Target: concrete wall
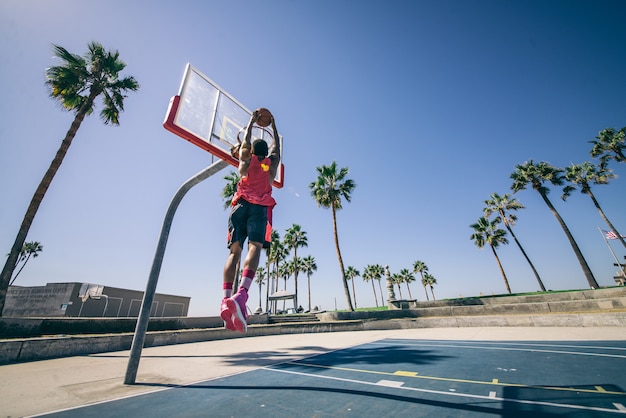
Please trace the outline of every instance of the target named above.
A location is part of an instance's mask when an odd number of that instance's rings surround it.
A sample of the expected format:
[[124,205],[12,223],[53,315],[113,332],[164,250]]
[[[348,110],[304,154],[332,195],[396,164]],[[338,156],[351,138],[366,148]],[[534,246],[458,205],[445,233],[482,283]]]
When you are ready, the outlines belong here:
[[[27,317],[138,317],[141,306],[144,292],[126,289],[81,283],[49,283],[45,286],[26,287],[16,286],[9,286],[3,316],[16,318]],[[150,315],[152,317],[185,317],[188,313],[190,297],[155,293]],[[84,300],[79,295],[88,287],[100,289],[94,295]]]

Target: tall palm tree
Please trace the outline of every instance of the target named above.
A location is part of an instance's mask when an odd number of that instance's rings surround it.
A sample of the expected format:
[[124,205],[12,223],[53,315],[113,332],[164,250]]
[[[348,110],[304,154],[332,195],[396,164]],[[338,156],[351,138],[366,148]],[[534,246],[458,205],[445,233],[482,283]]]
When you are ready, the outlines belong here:
[[405,268],[400,270],[399,274],[402,278],[402,281],[406,284],[408,291],[410,300],[413,300],[409,285],[410,283],[415,281],[415,276],[409,271],[410,270]]
[[335,161],[328,166],[323,165],[316,168],[318,175],[317,179],[309,185],[311,193],[319,207],[330,208],[332,212],[334,239],[341,272],[342,280],[347,304],[349,311],[354,311],[352,304],[339,244],[337,225],[336,212],[343,208],[342,199],[350,202],[352,193],[356,185],[354,181],[347,178],[349,171],[348,167],[339,169]]
[[365,282],[371,282],[372,286],[372,289],[374,294],[376,307],[379,307],[378,302],[377,295],[375,290],[374,281],[374,273],[372,267],[374,266],[370,265],[367,265],[364,270],[362,277]]
[[354,267],[349,265],[345,272],[346,279],[352,282],[352,292],[354,299],[354,307],[356,310],[357,306],[357,300],[355,290],[355,278],[360,276],[360,272]]
[[43,249],[42,245],[38,241],[33,241],[24,243],[22,250],[16,263],[16,268],[18,263],[22,262],[22,265],[9,284],[9,286],[13,285],[19,275],[31,257],[36,258]]
[[[602,165],[596,166],[590,162],[585,162],[580,165],[573,164],[565,169],[565,178],[572,183],[580,187],[581,193],[586,194],[590,197],[599,213],[605,222],[626,248],[626,242],[623,236],[617,230],[604,213],[591,189],[591,184],[608,184],[609,180],[613,179],[616,177],[609,169]],[[562,197],[564,201],[576,187],[567,185],[563,190]]]
[[511,235],[525,258],[529,264],[537,280],[541,290],[545,292],[546,290],[544,285],[537,271],[511,228],[517,220],[516,214],[509,213],[512,211],[516,211],[525,207],[514,198],[512,198],[508,193],[501,196],[497,193],[492,193],[489,199],[484,201],[486,206],[484,209],[484,214],[486,218],[490,217],[492,213],[498,213],[500,218]]
[[310,282],[311,276],[313,272],[317,271],[317,267],[315,258],[309,255],[302,259],[302,271],[307,275],[308,293],[308,311],[311,312],[311,289]]
[[46,71],[46,83],[50,88],[50,96],[60,102],[65,110],[74,112],[75,117],[47,171],[44,175],[31,200],[0,276],[0,317],[3,310],[9,283],[30,228],[42,201],[52,181],[60,167],[78,130],[86,116],[93,113],[96,100],[99,96],[103,96],[103,107],[99,114],[104,124],[119,125],[119,115],[124,109],[124,100],[128,91],[135,91],[139,89],[139,83],[131,76],[120,78],[120,72],[127,66],[119,57],[119,53],[107,51],[98,43],[92,41],[88,46],[88,51],[83,58],[71,53],[61,46],[53,45],[54,55],[62,61],[62,65],[49,67]]
[[270,288],[273,289],[272,285],[273,281],[271,278],[270,266],[272,262],[272,251],[276,245],[280,244],[280,236],[278,232],[272,229],[270,241],[270,246],[266,250],[266,267],[267,275],[266,298],[266,312],[269,312],[269,302]]
[[536,164],[531,160],[522,164],[518,164],[510,177],[513,181],[511,188],[515,193],[526,188],[528,184],[539,193],[559,223],[565,233],[570,244],[577,258],[590,287],[595,290],[599,287],[582,253],[563,219],[548,198],[549,189],[544,186],[544,182],[548,182],[556,186],[560,186],[564,183],[563,170],[557,168],[546,162],[540,162]]
[[484,217],[482,217],[474,224],[469,226],[475,231],[469,238],[475,241],[476,246],[480,249],[484,248],[485,244],[489,245],[496,259],[505,283],[506,288],[509,294],[512,294],[509,283],[501,263],[496,251],[496,248],[501,244],[508,244],[508,240],[506,238],[506,231],[497,227],[501,221],[499,218],[491,221]]
[[257,268],[255,277],[254,281],[258,284],[259,288],[259,305],[257,310],[258,314],[262,312],[262,286],[265,282],[265,268],[261,266]]
[[426,287],[428,285],[427,284],[424,279],[424,273],[428,273],[428,269],[427,265],[422,261],[418,260],[414,262],[413,267],[413,273],[420,273],[421,278],[421,282],[424,288],[427,302],[429,299]]
[[274,266],[275,279],[274,284],[273,292],[277,292],[279,286],[278,284],[280,276],[279,271],[279,266],[285,259],[288,253],[281,240],[277,233],[277,239],[272,241],[270,249],[270,259]]
[[605,166],[609,160],[613,159],[617,162],[626,162],[626,126],[618,131],[612,128],[601,130],[596,138],[596,140],[588,141],[593,144],[590,154],[593,158],[600,157],[601,165]]
[[423,283],[425,280],[426,282],[426,283],[430,288],[433,299],[434,300],[436,300],[434,293],[434,285],[438,283],[437,282],[436,278],[429,273],[427,271],[424,275]]
[[381,306],[384,306],[384,294],[382,288],[381,281],[384,276],[385,272],[384,268],[381,264],[376,264],[372,266],[372,270],[373,278],[378,282],[381,298]]
[[400,301],[404,299],[402,295],[401,286],[400,286],[403,282],[403,278],[399,273],[395,273],[391,275],[391,282],[396,285],[397,285],[400,297]]
[[[293,263],[288,261],[285,261],[279,266],[278,271],[281,277],[282,277],[284,281],[284,285],[283,290],[286,291],[287,289],[287,281],[292,273],[293,271]],[[283,301],[283,312],[285,309],[285,305],[286,301],[284,299]]]
[[288,250],[293,249],[294,254],[293,259],[295,295],[295,307],[299,306],[298,301],[298,273],[300,269],[298,265],[297,249],[300,247],[308,247],[308,242],[307,233],[301,229],[301,226],[297,224],[293,224],[292,227],[287,229],[283,242]]

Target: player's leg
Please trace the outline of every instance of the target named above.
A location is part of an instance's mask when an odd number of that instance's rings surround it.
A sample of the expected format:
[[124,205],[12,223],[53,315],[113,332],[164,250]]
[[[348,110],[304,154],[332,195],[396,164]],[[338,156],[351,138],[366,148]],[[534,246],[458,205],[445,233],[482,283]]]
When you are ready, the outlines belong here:
[[238,331],[244,332],[247,328],[247,312],[246,303],[248,299],[248,291],[253,281],[257,269],[265,238],[267,219],[267,208],[263,206],[250,204],[249,207],[247,227],[248,239],[248,252],[244,261],[242,276],[242,282],[237,292],[232,298],[236,303],[236,309],[233,316],[233,322]]
[[231,211],[228,222],[228,232],[227,243],[229,250],[229,254],[226,261],[223,272],[223,297],[220,310],[220,315],[224,322],[225,328],[234,331],[236,328],[233,322],[233,314],[230,310],[232,303],[230,303],[233,292],[233,285],[238,266],[240,261],[242,249],[242,243],[245,241],[246,235],[245,209],[244,205],[237,204]]

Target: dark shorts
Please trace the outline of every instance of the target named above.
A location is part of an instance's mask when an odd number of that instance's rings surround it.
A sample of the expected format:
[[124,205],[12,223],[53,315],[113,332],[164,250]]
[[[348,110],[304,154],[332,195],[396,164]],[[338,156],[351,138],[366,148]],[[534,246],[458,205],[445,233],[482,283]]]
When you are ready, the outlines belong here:
[[246,239],[252,242],[258,242],[263,244],[263,248],[269,248],[271,233],[271,208],[264,206],[250,203],[245,200],[240,198],[231,210],[228,222],[228,230],[227,245],[229,249],[233,242],[239,242],[242,247]]

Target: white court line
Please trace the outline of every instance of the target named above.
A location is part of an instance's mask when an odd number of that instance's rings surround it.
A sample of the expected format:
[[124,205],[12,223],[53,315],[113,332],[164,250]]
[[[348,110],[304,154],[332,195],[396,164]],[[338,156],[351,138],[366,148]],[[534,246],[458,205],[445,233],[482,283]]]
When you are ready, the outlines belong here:
[[[613,413],[622,414],[626,414],[626,410],[622,411],[620,410],[568,404],[559,404],[550,402],[525,400],[486,396],[482,395],[477,395],[455,392],[448,392],[419,388],[402,386],[395,389],[433,394],[437,395],[461,397],[475,399],[480,399],[488,401],[504,401],[514,403],[554,407],[559,408]],[[265,370],[274,372],[290,374],[319,379],[333,380],[361,385],[376,386],[380,386],[378,383],[321,375],[270,368],[264,367]]]
[[[513,345],[535,347],[553,347],[576,348],[602,349],[609,350],[613,350],[626,351],[626,347],[598,346],[587,345],[581,344],[577,345],[565,344],[548,344],[541,342],[526,342],[504,341],[482,341],[478,340],[474,341],[460,340],[458,341],[453,341],[458,344],[483,344],[506,345]],[[410,339],[390,338],[383,341],[390,341],[407,343],[418,342],[434,343],[447,342],[451,342],[451,340],[422,340]],[[379,343],[384,340],[378,340]]]
[[[548,350],[539,349],[521,348],[502,347],[482,346],[477,345],[473,346],[449,344],[439,344],[417,343],[410,343],[411,346],[424,347],[442,347],[453,348],[476,349],[511,351],[518,351],[539,353],[564,354],[598,357],[620,358],[626,360],[626,355],[608,354],[597,353],[577,352],[570,351]],[[391,344],[380,341],[382,342],[373,342],[369,344],[382,345],[389,345]]]

